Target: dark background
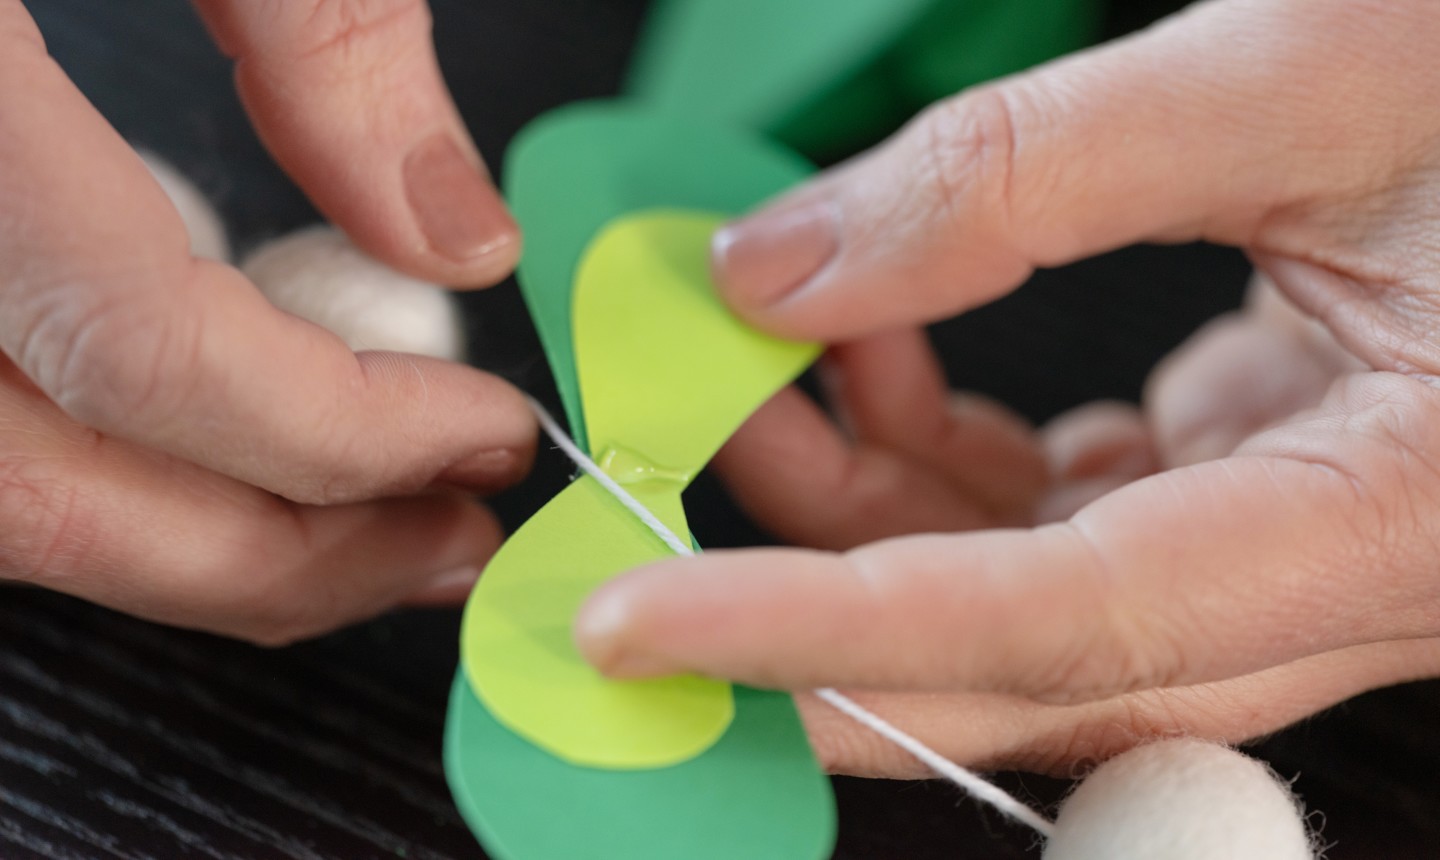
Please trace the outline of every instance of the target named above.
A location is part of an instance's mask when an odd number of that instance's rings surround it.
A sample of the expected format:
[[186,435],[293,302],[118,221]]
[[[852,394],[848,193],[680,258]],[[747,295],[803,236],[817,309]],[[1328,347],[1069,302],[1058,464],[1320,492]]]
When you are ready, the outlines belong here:
[[[399,613],[301,646],[272,651],[139,622],[70,599],[36,591],[0,589],[0,858],[474,858],[482,855],[450,804],[438,758],[445,701],[456,658],[458,612]],[[1193,246],[1130,249],[1062,270],[1041,273],[1015,296],[935,329],[953,384],[999,396],[1037,421],[1099,396],[1135,399],[1149,366],[1203,321],[1237,304],[1249,268],[1236,252]],[[204,188],[223,210],[239,250],[317,218],[304,198],[273,165],[250,130],[231,88],[228,68],[182,0],[28,0],[54,55],[124,136],[165,156]],[[1440,855],[1440,689],[1418,683],[1365,696],[1254,747],[1324,816],[1333,860]],[[531,118],[556,105],[615,92],[645,6],[644,0],[432,0],[443,70],[483,152],[498,167],[509,139]],[[940,784],[837,779],[841,835],[838,858],[1036,857],[1034,841]],[[548,372],[513,283],[464,298],[476,362],[553,401]],[[698,536],[709,547],[764,540],[734,512],[714,483],[702,479],[689,499]],[[494,502],[512,529],[564,484],[569,467],[549,451],[529,483]],[[1123,33],[1181,4],[1121,1],[1110,11],[1107,33]],[[1004,786],[1041,805],[1057,801],[1065,782],[1001,774]]]

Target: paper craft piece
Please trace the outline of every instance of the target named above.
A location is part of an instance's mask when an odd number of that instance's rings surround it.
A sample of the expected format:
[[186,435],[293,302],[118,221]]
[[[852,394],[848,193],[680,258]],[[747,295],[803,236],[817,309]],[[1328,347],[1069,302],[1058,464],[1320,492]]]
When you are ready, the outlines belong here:
[[[695,677],[621,682],[607,680],[585,662],[573,644],[570,627],[582,601],[605,579],[674,553],[594,480],[584,476],[565,489],[511,537],[487,567],[466,608],[461,641],[463,665],[479,697],[502,724],[551,753],[575,764],[604,768],[649,768],[669,766],[702,753],[723,734],[734,713],[729,684]],[[668,499],[650,498],[651,509],[674,530],[685,531],[677,488]]]
[[818,357],[819,346],[776,339],[756,331],[734,317],[715,292],[708,265],[710,239],[726,218],[706,213],[663,210],[621,218],[598,237],[578,271],[573,322],[584,413],[592,449],[602,465],[618,456],[632,463],[609,471],[648,507],[672,501],[750,414]]
[[[791,697],[781,693],[734,688],[734,720],[719,741],[694,759],[658,770],[601,770],[570,765],[504,727],[486,710],[461,672],[446,726],[446,770],[458,805],[495,860],[572,860],[576,857],[686,860],[819,860],[829,855],[834,838],[834,804],[828,783],[812,756]],[[523,133],[507,156],[508,197],[527,236],[527,253],[518,276],[564,401],[572,432],[584,447],[585,434],[570,321],[573,280],[584,248],[611,220],[657,206],[738,214],[805,178],[812,169],[798,156],[745,133],[653,114],[625,104],[597,103],[566,108],[541,118]],[[632,467],[620,452],[611,463],[612,472]]]
[[[576,277],[573,324],[585,418],[600,464],[676,534],[687,533],[680,493],[746,417],[815,359],[819,347],[773,339],[749,328],[730,314],[714,293],[708,267],[710,237],[725,219],[716,215],[663,211],[621,218],[600,234],[584,257]],[[498,553],[470,598],[462,630],[462,655],[471,684],[487,707],[504,725],[568,761],[593,767],[652,768],[674,764],[704,752],[723,732],[733,713],[728,684],[693,677],[621,682],[605,680],[581,658],[570,637],[571,620],[588,594],[613,575],[672,554],[648,528],[588,476],[568,487],[515,534]]]
[[[813,144],[834,143],[878,124],[891,125],[904,114],[887,105],[889,90],[882,73],[863,75],[935,0],[664,0],[653,12],[641,42],[627,90],[658,109],[681,116],[699,117],[779,136],[793,146],[798,138]],[[807,128],[795,128],[798,119],[814,102],[836,100]]]
[[886,62],[900,98],[917,109],[975,84],[1031,67],[1089,44],[1099,35],[1102,7],[1096,0],[940,0],[891,48],[892,61]]
[[477,699],[463,676],[457,674],[447,719],[445,750],[446,774],[462,814],[494,860],[575,860],[579,858],[614,858],[620,860],[821,860],[830,856],[836,816],[829,783],[814,762],[788,695],[736,687],[737,718],[729,731],[708,753],[679,767],[629,772],[580,768],[553,757],[500,726]]
[[663,0],[650,19],[628,87],[631,93],[668,113],[714,120],[768,134],[812,156],[836,157],[876,140],[934,99],[987,79],[1007,74],[1086,44],[1100,15],[1094,0],[676,0]]
[[526,128],[506,157],[506,187],[511,206],[526,235],[526,251],[517,275],[556,380],[572,435],[582,448],[589,449],[574,366],[573,336],[570,322],[573,281],[583,251],[607,223],[628,213],[660,207],[682,208],[738,215],[809,175],[813,170],[801,157],[743,132],[656,114],[626,103],[577,104],[552,112]]

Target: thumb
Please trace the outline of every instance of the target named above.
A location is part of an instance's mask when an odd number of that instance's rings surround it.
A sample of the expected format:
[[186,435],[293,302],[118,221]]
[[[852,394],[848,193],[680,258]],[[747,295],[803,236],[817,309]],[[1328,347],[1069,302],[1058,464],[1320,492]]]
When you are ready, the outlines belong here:
[[[1355,105],[1355,89],[1376,76],[1365,72],[1366,34],[1379,28],[1341,19],[1375,13],[1331,0],[1305,4],[1231,0],[1202,4],[1141,34],[960,95],[925,112],[891,141],[720,232],[715,243],[716,278],[734,309],[755,324],[784,336],[840,340],[950,315],[994,299],[1022,282],[1034,268],[1058,265],[1140,240],[1198,239],[1246,245],[1266,214],[1288,201],[1307,199],[1357,175],[1354,141],[1337,141],[1334,104]],[[1364,127],[1364,118],[1347,115],[1343,128]]]
[[194,0],[223,51],[236,59],[236,79],[242,98],[269,150],[329,218],[376,258],[425,281],[458,285],[491,284],[506,276],[519,258],[519,232],[495,189],[442,80],[430,36],[431,17],[424,0],[298,0],[282,3],[257,3],[246,0]]

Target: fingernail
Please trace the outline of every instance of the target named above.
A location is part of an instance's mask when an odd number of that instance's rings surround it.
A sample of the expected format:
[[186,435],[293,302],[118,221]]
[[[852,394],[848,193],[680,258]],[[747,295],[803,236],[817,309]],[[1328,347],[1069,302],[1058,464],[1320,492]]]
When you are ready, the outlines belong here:
[[606,676],[618,678],[651,677],[674,673],[674,669],[656,659],[635,653],[625,645],[625,634],[631,620],[628,602],[622,597],[603,591],[589,599],[576,619],[573,633],[577,647],[586,660]]
[[518,228],[496,189],[450,134],[441,132],[425,139],[406,158],[403,168],[407,199],[431,248],[437,253],[455,262],[469,264],[518,242]]
[[830,202],[824,202],[802,206],[763,211],[722,228],[713,240],[713,263],[717,282],[728,297],[737,304],[759,309],[771,306],[810,282],[836,255],[840,246],[838,208]]
[[461,601],[468,595],[482,574],[478,567],[471,566],[464,566],[439,573],[408,598],[407,602],[416,605],[451,604]]
[[439,482],[460,488],[478,491],[497,490],[509,486],[525,476],[531,459],[526,453],[507,448],[501,448],[478,452],[452,464],[439,477]]

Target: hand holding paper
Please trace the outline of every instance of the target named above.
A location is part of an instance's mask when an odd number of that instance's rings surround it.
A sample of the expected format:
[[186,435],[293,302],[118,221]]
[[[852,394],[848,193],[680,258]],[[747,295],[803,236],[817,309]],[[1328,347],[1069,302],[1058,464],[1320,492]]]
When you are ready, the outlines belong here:
[[[888,480],[876,491],[873,447],[822,422],[791,397],[758,416],[724,458],[753,509],[809,543],[844,552],[760,550],[665,562],[605,585],[579,619],[585,651],[617,678],[687,670],[793,690],[829,684],[953,693],[879,700],[956,759],[1058,768],[1176,730],[1237,741],[1271,730],[1360,691],[1440,670],[1434,547],[1440,543],[1440,440],[1434,225],[1440,220],[1440,124],[1429,104],[1440,77],[1430,57],[1440,28],[1426,3],[1240,2],[1206,4],[1141,36],[975,91],[934,109],[898,138],[733,228],[717,266],[732,308],[769,332],[849,343],[849,380],[868,379],[866,401],[890,400],[889,452],[901,451],[949,484]],[[962,447],[904,438],[949,420],[941,409],[906,414],[923,360],[885,386],[876,367],[894,359],[895,330],[964,310],[1008,292],[1031,271],[1135,241],[1203,239],[1246,247],[1285,298],[1324,327],[1258,306],[1196,344],[1152,389],[1148,425],[1118,417],[1093,447],[1158,453],[1159,475],[1127,455],[1092,473],[1122,485],[1058,523],[1041,523],[1047,491],[1034,488],[1034,440],[1001,430],[997,461],[1017,464],[1012,496],[996,495],[1003,482],[972,468]],[[912,773],[909,763],[812,721],[823,757],[841,769]],[[785,438],[799,465],[785,469],[763,439]],[[861,540],[915,530],[935,532],[852,547]],[[848,431],[876,433],[877,421],[860,417]],[[971,524],[1017,526],[943,534]],[[1348,350],[1365,369],[1334,356]],[[980,432],[968,419],[954,433]]]

